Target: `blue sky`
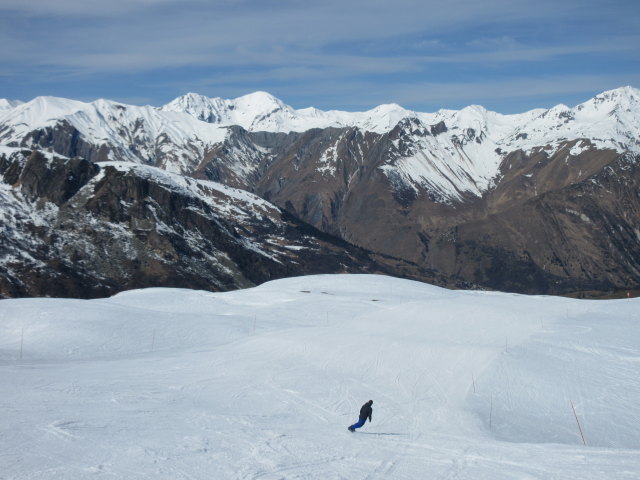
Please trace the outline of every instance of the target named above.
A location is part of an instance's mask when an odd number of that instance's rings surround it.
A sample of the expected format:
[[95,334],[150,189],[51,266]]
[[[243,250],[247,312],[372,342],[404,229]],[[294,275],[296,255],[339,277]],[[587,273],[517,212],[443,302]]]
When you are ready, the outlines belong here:
[[0,0],[0,98],[27,100],[43,94],[85,100],[107,98],[133,104],[161,105],[189,91],[228,99],[259,90],[268,91],[296,109],[311,106],[323,109],[365,110],[384,103],[397,103],[405,107],[426,112],[477,104],[505,114],[563,103],[573,106],[605,90],[627,85],[640,87],[640,0],[545,0],[323,0],[319,2],[291,0]]

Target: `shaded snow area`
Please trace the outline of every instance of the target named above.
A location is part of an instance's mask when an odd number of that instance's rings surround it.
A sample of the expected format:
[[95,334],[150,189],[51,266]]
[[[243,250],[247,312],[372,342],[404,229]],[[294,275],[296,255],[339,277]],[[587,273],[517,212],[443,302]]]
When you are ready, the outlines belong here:
[[[251,289],[227,293],[166,289],[133,290],[105,300],[24,299],[0,301],[0,407],[4,413],[0,428],[0,479],[21,479],[367,479],[636,479],[640,470],[640,329],[639,300],[587,301],[493,293],[449,291],[419,283],[380,276],[338,275],[283,279]],[[373,399],[373,421],[353,434],[345,428],[356,420],[361,404]]]

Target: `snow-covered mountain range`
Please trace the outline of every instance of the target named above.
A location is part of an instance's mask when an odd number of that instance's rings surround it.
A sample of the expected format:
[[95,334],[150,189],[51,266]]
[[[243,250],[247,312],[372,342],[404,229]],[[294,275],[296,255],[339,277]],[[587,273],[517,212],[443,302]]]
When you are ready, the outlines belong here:
[[[477,106],[429,113],[410,111],[392,103],[364,112],[321,111],[313,108],[295,109],[263,91],[230,100],[187,94],[161,107],[127,105],[107,100],[85,102],[42,96],[28,102],[0,100],[0,144],[5,165],[17,165],[34,150],[63,159],[81,158],[95,164],[118,162],[142,165],[192,179],[212,181],[252,193],[322,232],[368,250],[407,261],[430,274],[411,277],[432,280],[434,271],[458,284],[537,293],[602,292],[640,286],[640,199],[640,89],[625,87],[605,92],[575,107],[559,106],[506,116]],[[7,179],[17,177],[5,174],[2,180],[15,191],[24,187]]]
[[238,125],[249,131],[283,132],[287,133],[292,131],[301,132],[316,128],[329,128],[357,127],[363,130],[379,133],[384,133],[390,130],[403,118],[415,116],[416,113],[405,109],[396,104],[382,105],[366,112],[322,111],[312,107],[303,109],[294,109],[266,92],[257,92],[231,100],[208,97],[192,93],[179,97],[161,108],[162,111],[186,112],[198,119],[209,123],[223,126]]
[[637,138],[640,122],[638,115],[640,108],[640,90],[630,87],[625,87],[603,93],[573,108],[561,104],[549,109],[536,109],[521,114],[503,115],[475,105],[459,110],[443,110],[433,113],[424,113],[408,110],[396,104],[382,105],[365,112],[323,111],[314,108],[294,109],[266,92],[258,92],[231,100],[212,98],[192,93],[180,97],[160,108],[161,111],[183,112],[205,122],[221,126],[238,125],[249,131],[286,132],[301,132],[316,128],[333,128],[356,127],[362,130],[383,134],[390,131],[403,119],[412,118],[427,126],[444,122],[451,131],[465,132],[469,129],[475,130],[475,138],[483,135],[504,150],[519,148],[527,149],[541,145],[552,144],[571,138],[587,138],[595,140],[595,145],[601,148],[617,148],[623,151],[629,150],[640,151],[640,142]]
[[[390,153],[381,169],[390,177],[416,190],[424,189],[444,201],[460,200],[464,195],[480,196],[494,185],[502,161],[508,153],[519,150],[528,151],[541,147],[555,152],[567,140],[586,139],[571,150],[572,155],[587,149],[612,149],[618,152],[640,152],[640,90],[629,86],[603,93],[573,108],[559,105],[548,110],[539,109],[515,115],[503,115],[473,105],[459,111],[441,110],[435,113],[423,113],[407,110],[395,104],[380,106],[365,112],[320,111],[314,108],[294,109],[268,93],[258,92],[230,100],[211,98],[191,93],[184,95],[161,107],[135,106],[104,100],[88,103],[52,97],[39,97],[25,103],[0,100],[0,144],[31,148],[44,145],[63,155],[90,153],[99,161],[116,160],[152,164],[173,172],[191,174],[211,152],[216,150],[229,136],[228,126],[239,126],[250,132],[288,133],[330,128],[352,128],[385,136],[405,120],[407,126],[402,151]],[[57,129],[66,127],[73,130],[77,142],[88,145],[89,152],[58,148],[45,138]],[[438,125],[441,135],[430,135]],[[332,162],[331,155],[325,155],[325,162]]]

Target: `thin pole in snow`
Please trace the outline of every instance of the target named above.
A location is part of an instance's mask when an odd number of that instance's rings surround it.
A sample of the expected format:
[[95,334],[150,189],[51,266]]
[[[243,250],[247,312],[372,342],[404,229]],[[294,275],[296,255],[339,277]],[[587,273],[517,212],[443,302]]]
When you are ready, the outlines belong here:
[[21,331],[21,336],[20,351],[20,355],[19,357],[21,361],[23,358],[23,350],[24,332],[24,328],[22,328]]
[[152,341],[151,348],[151,352],[153,352],[155,347],[155,341],[156,331],[154,328],[152,335]]
[[570,399],[570,404],[572,408],[574,414],[579,430],[583,443],[585,446],[587,445],[585,439],[579,420],[577,416],[573,402]]
[[472,374],[472,380],[474,395],[476,392],[475,381],[473,373]]

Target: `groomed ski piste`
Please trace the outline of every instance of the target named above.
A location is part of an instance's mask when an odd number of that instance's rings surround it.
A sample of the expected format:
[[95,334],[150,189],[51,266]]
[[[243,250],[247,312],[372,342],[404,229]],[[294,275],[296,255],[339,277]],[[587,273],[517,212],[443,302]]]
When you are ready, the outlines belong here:
[[[471,291],[451,291],[415,282],[374,275],[322,275],[274,281],[252,289],[224,293],[171,289],[136,290],[99,300],[30,299],[0,300],[0,480],[70,479],[421,479],[638,479],[640,463],[640,299],[594,301]],[[346,428],[356,421],[361,404],[373,399],[373,421],[352,434]]]

